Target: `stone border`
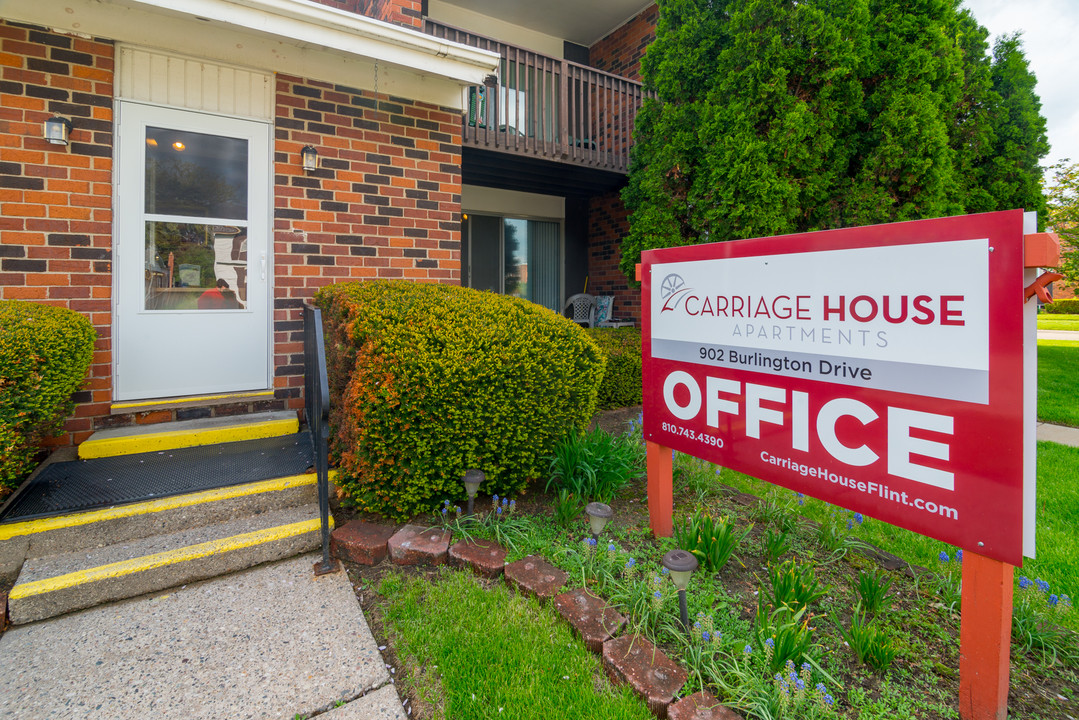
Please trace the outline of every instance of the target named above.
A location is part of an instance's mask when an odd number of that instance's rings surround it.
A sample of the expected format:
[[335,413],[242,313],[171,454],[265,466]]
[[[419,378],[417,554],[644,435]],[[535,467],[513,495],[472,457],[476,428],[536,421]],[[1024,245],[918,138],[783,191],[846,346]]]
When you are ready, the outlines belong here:
[[505,563],[506,551],[495,542],[483,540],[461,540],[451,544],[450,532],[435,528],[407,525],[394,532],[394,527],[352,520],[332,533],[332,550],[338,558],[375,566],[388,556],[395,564],[434,566],[446,564],[471,570],[482,577],[495,578],[502,574],[505,583],[524,595],[538,598],[542,603],[552,599],[556,610],[592,652],[600,655],[604,669],[614,683],[629,685],[643,699],[656,717],[674,720],[742,720],[741,716],[706,692],[699,692],[675,701],[675,697],[685,684],[688,674],[681,666],[647,640],[635,635],[619,635],[627,621],[614,607],[584,588],[561,592],[569,576],[540,556],[529,556],[514,563]]

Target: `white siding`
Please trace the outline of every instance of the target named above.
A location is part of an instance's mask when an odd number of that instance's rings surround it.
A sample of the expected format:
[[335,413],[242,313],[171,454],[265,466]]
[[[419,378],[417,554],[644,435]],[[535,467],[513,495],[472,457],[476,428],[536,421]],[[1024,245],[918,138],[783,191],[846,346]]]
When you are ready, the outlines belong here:
[[120,46],[117,79],[117,94],[120,99],[156,104],[252,119],[272,121],[274,112],[274,83],[272,74],[233,67],[130,46]]

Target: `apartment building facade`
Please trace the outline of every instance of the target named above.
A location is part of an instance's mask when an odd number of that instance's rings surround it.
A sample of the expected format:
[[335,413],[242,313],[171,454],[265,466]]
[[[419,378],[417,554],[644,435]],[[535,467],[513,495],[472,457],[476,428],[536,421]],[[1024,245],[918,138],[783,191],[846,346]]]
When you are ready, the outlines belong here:
[[71,0],[61,4],[8,0],[0,15],[0,297],[63,305],[91,318],[98,335],[93,367],[61,442],[77,444],[100,428],[302,407],[303,361],[301,307],[320,286],[374,277],[452,283],[518,295],[556,310],[575,292],[615,295],[619,315],[638,315],[638,298],[618,269],[619,242],[629,226],[618,194],[625,181],[634,116],[643,99],[638,66],[658,21],[656,6],[611,0],[582,7],[565,2],[525,8],[486,0],[107,0]]

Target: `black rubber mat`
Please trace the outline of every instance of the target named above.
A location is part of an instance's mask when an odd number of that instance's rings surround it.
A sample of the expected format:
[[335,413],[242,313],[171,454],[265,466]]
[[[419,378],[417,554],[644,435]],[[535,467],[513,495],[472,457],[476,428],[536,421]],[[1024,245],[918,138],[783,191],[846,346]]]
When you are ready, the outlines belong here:
[[164,451],[52,464],[43,469],[12,501],[0,516],[0,523],[92,509],[304,473],[313,465],[312,446],[307,432],[286,436]]

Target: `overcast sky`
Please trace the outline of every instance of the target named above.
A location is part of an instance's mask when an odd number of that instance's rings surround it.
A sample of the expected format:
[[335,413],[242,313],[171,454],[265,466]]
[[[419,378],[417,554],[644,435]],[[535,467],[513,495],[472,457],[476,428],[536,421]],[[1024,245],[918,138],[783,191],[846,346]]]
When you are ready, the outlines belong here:
[[1042,102],[1042,113],[1047,122],[1050,153],[1042,162],[1047,165],[1068,158],[1079,164],[1079,0],[964,0],[963,4],[972,11],[977,19],[991,34],[990,43],[999,35],[1022,29],[1025,54],[1037,79],[1037,92]]

